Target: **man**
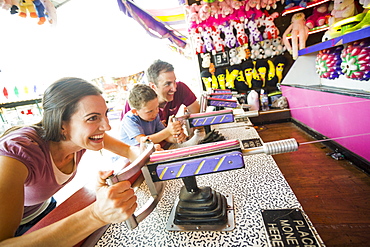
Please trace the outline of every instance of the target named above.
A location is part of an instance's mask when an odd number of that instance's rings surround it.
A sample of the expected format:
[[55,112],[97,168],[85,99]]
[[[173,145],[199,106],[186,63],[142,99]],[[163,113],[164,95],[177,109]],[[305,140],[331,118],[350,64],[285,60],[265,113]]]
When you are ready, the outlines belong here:
[[[156,60],[147,70],[147,77],[149,82],[149,86],[155,90],[158,96],[159,108],[159,113],[161,121],[166,125],[168,120],[169,116],[176,115],[181,105],[185,105],[187,109],[190,113],[199,113],[200,109],[200,106],[196,99],[196,97],[189,87],[185,84],[181,82],[176,82],[176,77],[174,71],[174,67],[170,64],[166,62],[160,60]],[[131,110],[128,102],[126,102],[125,108],[122,113],[121,118],[122,119],[125,113]]]

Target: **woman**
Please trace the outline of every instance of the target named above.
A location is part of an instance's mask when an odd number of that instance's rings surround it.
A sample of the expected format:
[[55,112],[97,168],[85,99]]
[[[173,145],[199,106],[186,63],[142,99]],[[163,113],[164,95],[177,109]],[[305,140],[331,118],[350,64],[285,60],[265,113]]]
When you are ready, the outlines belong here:
[[86,149],[98,151],[104,148],[117,154],[129,158],[132,162],[138,154],[138,148],[131,147],[106,134],[111,128],[108,122],[107,113],[108,109],[99,89],[93,85],[79,78],[62,78],[51,85],[45,92],[43,98],[43,117],[40,123],[33,126],[13,128],[5,133],[0,140],[0,246],[73,246],[101,227],[109,223],[122,222],[132,215],[137,207],[136,198],[129,182],[124,181],[109,187],[105,184],[105,179],[111,175],[114,171],[99,172],[99,181],[96,193],[97,200],[89,206],[51,225],[28,234],[21,235],[55,207],[55,202],[51,197],[75,176],[77,166]]

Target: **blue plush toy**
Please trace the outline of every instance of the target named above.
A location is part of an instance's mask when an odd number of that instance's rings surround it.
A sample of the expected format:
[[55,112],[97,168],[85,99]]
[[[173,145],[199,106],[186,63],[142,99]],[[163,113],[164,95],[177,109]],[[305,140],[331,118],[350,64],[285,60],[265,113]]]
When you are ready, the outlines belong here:
[[286,0],[285,3],[286,4],[285,9],[287,9],[295,6],[299,6],[304,8],[307,7],[307,0]]

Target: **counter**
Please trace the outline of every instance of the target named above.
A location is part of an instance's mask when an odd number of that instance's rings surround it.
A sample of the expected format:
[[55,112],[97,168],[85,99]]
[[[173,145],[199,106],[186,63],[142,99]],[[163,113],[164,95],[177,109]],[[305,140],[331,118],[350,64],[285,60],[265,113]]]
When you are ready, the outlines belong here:
[[[167,231],[166,226],[171,210],[183,184],[182,180],[171,180],[166,182],[164,194],[154,211],[133,230],[129,230],[124,223],[111,224],[98,241],[95,246],[199,246],[269,246],[268,240],[261,212],[264,209],[285,209],[302,208],[299,202],[279,169],[272,156],[263,154],[244,156],[245,168],[217,173],[196,176],[198,186],[208,186],[222,194],[232,194],[235,212],[235,229],[231,231]],[[217,125],[212,126],[228,139],[246,139],[259,138],[258,133],[250,123],[236,123]],[[137,191],[139,206],[143,203],[148,194],[148,190],[144,182]],[[313,227],[311,227],[319,243],[324,246],[320,238]],[[308,224],[313,226],[307,217]]]

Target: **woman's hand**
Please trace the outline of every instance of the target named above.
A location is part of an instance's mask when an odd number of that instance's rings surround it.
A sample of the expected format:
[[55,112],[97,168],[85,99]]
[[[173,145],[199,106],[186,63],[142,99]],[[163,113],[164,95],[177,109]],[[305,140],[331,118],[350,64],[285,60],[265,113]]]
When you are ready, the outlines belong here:
[[123,181],[110,186],[106,185],[105,179],[112,175],[114,171],[100,171],[99,174],[98,184],[96,190],[96,201],[92,207],[92,212],[95,218],[105,224],[112,223],[117,223],[122,222],[126,220],[134,213],[137,206],[136,197],[129,181]]

